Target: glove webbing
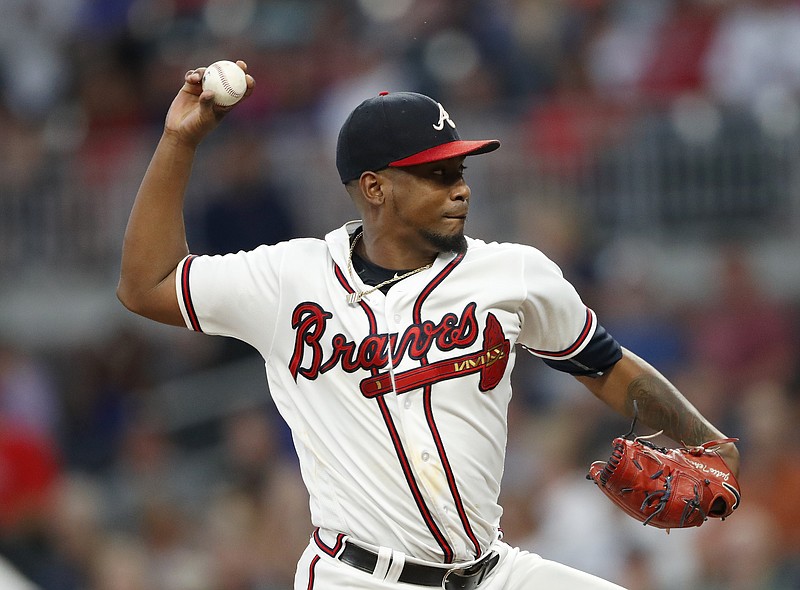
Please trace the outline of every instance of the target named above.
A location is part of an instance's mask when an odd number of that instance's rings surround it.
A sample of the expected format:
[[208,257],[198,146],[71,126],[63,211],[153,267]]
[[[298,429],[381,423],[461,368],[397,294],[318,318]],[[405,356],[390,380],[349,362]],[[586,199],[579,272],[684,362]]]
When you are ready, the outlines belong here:
[[[599,476],[603,485],[606,485],[609,478],[615,471],[623,455],[624,443],[621,442],[614,445],[612,453],[603,470]],[[658,436],[662,431],[643,437],[637,437],[633,436],[638,416],[638,402],[634,399],[633,404],[634,413],[630,429],[622,438],[629,440],[637,440],[649,447],[666,453],[666,449],[658,446],[646,439],[651,437]],[[640,471],[643,468],[634,460],[634,464]],[[651,478],[656,479],[662,472],[660,471]]]

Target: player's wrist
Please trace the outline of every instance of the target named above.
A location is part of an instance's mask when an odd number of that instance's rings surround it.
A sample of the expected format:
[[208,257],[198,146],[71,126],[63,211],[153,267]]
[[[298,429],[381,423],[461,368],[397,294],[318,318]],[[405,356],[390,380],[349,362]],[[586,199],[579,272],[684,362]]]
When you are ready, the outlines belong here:
[[717,451],[733,474],[737,479],[739,474],[740,460],[740,453],[734,442],[727,442],[720,445],[717,449]]
[[163,131],[159,144],[159,148],[167,150],[175,154],[182,153],[193,157],[201,140],[196,140],[179,131],[166,127]]

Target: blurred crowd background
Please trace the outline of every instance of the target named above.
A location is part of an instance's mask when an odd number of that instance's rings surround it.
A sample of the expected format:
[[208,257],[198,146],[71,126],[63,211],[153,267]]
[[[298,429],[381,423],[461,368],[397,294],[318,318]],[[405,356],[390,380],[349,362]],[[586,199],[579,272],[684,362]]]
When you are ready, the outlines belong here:
[[0,436],[0,587],[5,590],[283,590],[290,588],[295,564],[311,532],[306,497],[287,432],[269,400],[261,360],[243,344],[151,324],[124,311],[114,296],[121,242],[130,206],[185,70],[221,59],[244,59],[257,81],[256,91],[201,148],[187,199],[187,225],[193,252],[226,252],[303,235],[321,236],[355,215],[334,171],[333,148],[338,127],[356,103],[383,90],[417,90],[444,103],[464,137],[498,137],[501,151],[466,162],[474,199],[468,233],[479,238],[525,242],[553,257],[616,339],[660,368],[717,426],[741,439],[743,505],[732,519],[667,535],[624,516],[584,478],[588,462],[608,456],[610,440],[630,427],[574,382],[521,352],[515,374],[502,524],[508,541],[639,590],[800,589],[800,336],[800,0],[0,0]]

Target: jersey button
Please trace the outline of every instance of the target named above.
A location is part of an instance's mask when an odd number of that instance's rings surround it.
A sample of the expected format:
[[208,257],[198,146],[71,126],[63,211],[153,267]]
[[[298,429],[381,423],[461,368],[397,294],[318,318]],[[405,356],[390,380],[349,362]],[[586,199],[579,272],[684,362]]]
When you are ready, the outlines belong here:
[[428,462],[430,458],[430,454],[426,451],[424,451],[421,455],[422,461],[424,462]]
[[410,409],[412,404],[410,399],[406,399],[406,400],[404,403],[405,410],[406,409]]
[[394,321],[396,322],[400,322],[401,318],[402,317],[398,314],[395,314],[394,317]]

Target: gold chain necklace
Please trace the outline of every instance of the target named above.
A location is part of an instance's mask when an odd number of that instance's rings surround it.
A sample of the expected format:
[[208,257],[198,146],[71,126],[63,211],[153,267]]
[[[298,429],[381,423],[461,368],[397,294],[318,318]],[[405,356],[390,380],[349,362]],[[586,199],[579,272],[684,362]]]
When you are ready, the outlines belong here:
[[[347,302],[351,305],[355,305],[361,301],[365,296],[383,287],[428,269],[432,267],[433,263],[430,263],[401,275],[397,275],[370,288],[362,291],[356,289],[354,292],[347,295]],[[352,260],[354,250],[364,231],[358,233],[354,239],[349,251],[348,258],[348,272],[351,277],[355,279],[357,275],[354,271]]]

